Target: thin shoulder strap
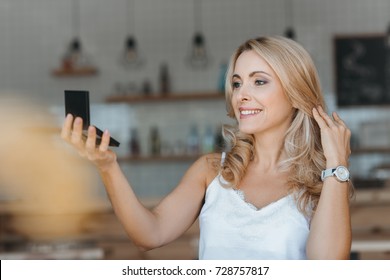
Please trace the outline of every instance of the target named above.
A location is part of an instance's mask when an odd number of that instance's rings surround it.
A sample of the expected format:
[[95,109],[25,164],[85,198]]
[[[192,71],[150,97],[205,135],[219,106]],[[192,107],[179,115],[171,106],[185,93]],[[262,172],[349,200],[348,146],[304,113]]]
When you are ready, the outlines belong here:
[[222,152],[221,161],[221,167],[223,165],[226,157],[226,152]]

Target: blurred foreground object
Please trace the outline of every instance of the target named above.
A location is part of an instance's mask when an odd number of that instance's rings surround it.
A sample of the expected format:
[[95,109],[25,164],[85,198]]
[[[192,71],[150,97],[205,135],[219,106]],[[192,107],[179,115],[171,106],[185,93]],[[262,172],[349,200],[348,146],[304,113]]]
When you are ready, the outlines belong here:
[[15,98],[6,97],[2,94],[0,105],[0,118],[2,133],[0,140],[0,211],[11,215],[11,230],[30,239],[49,239],[77,234],[81,227],[81,221],[89,211],[99,204],[92,194],[93,179],[92,169],[79,157],[68,150],[67,144],[60,139],[60,128],[53,122],[56,118],[48,113],[45,108],[41,108],[31,103],[22,101]]

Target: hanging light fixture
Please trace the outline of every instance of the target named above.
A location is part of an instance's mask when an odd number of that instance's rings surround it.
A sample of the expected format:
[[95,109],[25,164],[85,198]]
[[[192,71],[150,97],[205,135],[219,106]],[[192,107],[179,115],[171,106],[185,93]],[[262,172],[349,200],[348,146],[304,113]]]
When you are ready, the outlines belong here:
[[385,45],[389,50],[390,48],[390,22],[387,27],[387,28],[385,36]]
[[209,62],[209,58],[207,52],[205,40],[204,36],[202,32],[201,23],[201,0],[193,0],[194,22],[195,32],[193,36],[190,52],[188,59],[189,65],[194,68],[204,68],[208,66]]
[[126,16],[127,22],[128,34],[125,40],[124,47],[121,57],[121,63],[127,68],[133,68],[141,66],[143,64],[143,60],[140,56],[136,39],[134,35],[135,25],[135,0],[126,0],[126,6],[127,18]]
[[295,30],[293,26],[294,19],[293,14],[293,1],[291,0],[285,0],[285,17],[287,24],[287,26],[284,32],[284,36],[293,40],[297,39],[296,38],[296,34]]
[[290,26],[286,28],[285,33],[284,33],[286,37],[291,39],[294,40],[295,40],[296,36],[294,28],[291,26]]
[[70,42],[63,57],[63,67],[69,70],[75,70],[89,66],[90,62],[87,56],[83,50],[83,48],[80,37],[80,0],[72,0],[72,10],[71,8],[72,15],[71,19],[72,21],[72,27],[73,37]]

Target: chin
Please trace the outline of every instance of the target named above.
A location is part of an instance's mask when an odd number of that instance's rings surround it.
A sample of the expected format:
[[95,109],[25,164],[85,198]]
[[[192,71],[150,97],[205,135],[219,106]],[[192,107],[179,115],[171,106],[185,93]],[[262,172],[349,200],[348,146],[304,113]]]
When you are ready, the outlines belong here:
[[256,128],[245,126],[240,126],[238,127],[240,132],[247,134],[253,134],[259,131],[255,129]]

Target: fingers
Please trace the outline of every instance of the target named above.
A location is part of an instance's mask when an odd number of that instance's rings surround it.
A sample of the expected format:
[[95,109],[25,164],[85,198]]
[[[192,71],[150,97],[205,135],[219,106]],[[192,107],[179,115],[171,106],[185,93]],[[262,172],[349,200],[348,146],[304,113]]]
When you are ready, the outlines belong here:
[[324,128],[328,126],[324,119],[323,118],[320,114],[319,110],[317,108],[313,108],[313,116],[316,121],[318,124],[320,128]]
[[80,149],[83,143],[82,136],[82,128],[83,122],[81,118],[79,117],[74,118],[71,114],[68,114],[65,119],[61,132],[61,137],[66,141],[72,144],[78,148],[79,149]]
[[93,162],[96,162],[103,159],[105,156],[104,152],[106,152],[107,148],[104,149],[106,150],[102,150],[101,145],[105,145],[102,141],[99,147],[97,147],[96,140],[97,136],[96,129],[94,126],[89,126],[88,131],[88,136],[85,145],[86,154],[87,158]]
[[85,145],[87,152],[91,154],[91,153],[95,152],[96,146],[96,131],[95,127],[91,126],[89,126],[88,131],[88,136]]
[[100,168],[103,168],[114,159],[112,152],[108,149],[110,140],[110,135],[108,131],[109,130],[105,130],[102,136],[102,138],[98,147],[96,145],[96,128],[92,126],[90,128],[89,126],[87,145],[86,143],[87,149],[87,155],[88,159],[92,161],[96,165]]
[[[88,137],[86,143],[86,148],[88,153],[92,153],[95,152],[96,148],[96,129],[94,126],[90,126],[88,130]],[[108,130],[107,130],[103,133],[102,137],[98,150],[101,152],[106,152],[108,149],[109,144],[110,140],[110,136]]]
[[332,115],[336,123],[337,122],[339,124],[344,126],[347,127],[347,125],[345,123],[336,112],[332,112],[334,113]]
[[318,108],[313,108],[313,116],[321,128],[330,127],[337,126],[335,125],[340,125],[346,127],[348,126],[345,123],[336,112],[333,112],[332,115],[333,119],[325,112],[321,106],[316,107]]
[[80,117],[76,117],[74,122],[73,123],[73,128],[70,139],[72,144],[76,146],[78,149],[82,149],[84,145],[84,143],[82,137],[83,137],[82,133],[83,133],[82,129],[83,125],[83,121]]
[[108,149],[109,144],[110,140],[110,135],[108,131],[109,130],[105,130],[102,137],[101,143],[99,147],[99,151],[104,152],[106,152]]
[[88,129],[87,135],[83,135],[83,120],[79,117],[74,118],[70,113],[66,117],[62,127],[61,133],[61,137],[66,141],[73,145],[78,151],[80,155],[85,156],[92,160],[96,160],[98,158],[103,156],[109,149],[110,135],[108,130],[104,131],[99,147],[97,147],[96,142],[97,135],[95,126],[90,126]]
[[69,113],[66,117],[62,127],[61,134],[61,138],[67,141],[68,142],[70,141],[70,137],[72,132],[73,116],[70,114]]
[[325,112],[321,106],[318,106],[318,107],[317,111],[318,109],[319,114],[321,117],[325,122],[328,127],[331,127],[335,125],[334,122],[330,116]]

